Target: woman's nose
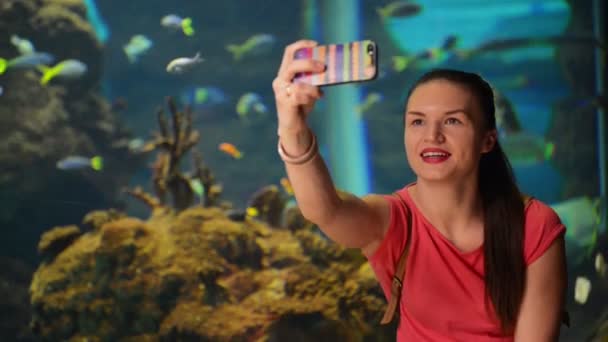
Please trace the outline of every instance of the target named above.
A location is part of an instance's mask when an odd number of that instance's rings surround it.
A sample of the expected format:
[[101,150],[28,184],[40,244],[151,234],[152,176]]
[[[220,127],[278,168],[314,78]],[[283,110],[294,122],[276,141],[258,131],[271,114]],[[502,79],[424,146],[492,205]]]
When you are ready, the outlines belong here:
[[443,142],[444,138],[443,134],[442,129],[441,123],[433,123],[428,125],[425,134],[425,141],[432,142]]

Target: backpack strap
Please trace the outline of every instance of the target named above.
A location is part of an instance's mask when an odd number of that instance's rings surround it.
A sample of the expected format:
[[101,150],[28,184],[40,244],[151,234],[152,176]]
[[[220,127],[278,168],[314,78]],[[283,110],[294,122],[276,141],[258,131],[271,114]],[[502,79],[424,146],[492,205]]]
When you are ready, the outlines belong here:
[[409,253],[411,238],[412,224],[411,213],[406,203],[400,195],[396,192],[392,194],[398,198],[406,210],[407,222],[407,238],[405,247],[399,259],[395,273],[393,276],[391,284],[391,293],[388,304],[383,317],[380,323],[383,324],[387,324],[392,321],[399,306],[402,294],[403,280],[405,278],[407,257]]

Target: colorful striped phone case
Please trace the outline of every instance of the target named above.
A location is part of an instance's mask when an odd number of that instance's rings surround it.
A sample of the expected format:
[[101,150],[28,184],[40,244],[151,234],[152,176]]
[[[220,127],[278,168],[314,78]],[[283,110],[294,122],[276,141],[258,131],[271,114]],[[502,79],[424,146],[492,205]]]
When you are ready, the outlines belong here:
[[370,40],[363,40],[340,44],[323,45],[310,48],[305,48],[297,50],[295,54],[295,59],[310,59],[319,60],[325,63],[326,67],[326,71],[319,73],[300,73],[295,75],[294,82],[306,83],[318,86],[367,81],[375,79],[377,72],[378,51],[376,44]]

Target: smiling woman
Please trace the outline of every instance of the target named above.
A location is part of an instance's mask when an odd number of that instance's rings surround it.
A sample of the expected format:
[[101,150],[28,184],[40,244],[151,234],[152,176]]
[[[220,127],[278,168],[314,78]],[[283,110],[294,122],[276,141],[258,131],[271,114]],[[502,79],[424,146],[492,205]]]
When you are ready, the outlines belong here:
[[315,86],[290,82],[297,72],[317,72],[318,66],[312,61],[292,60],[293,51],[306,46],[314,46],[314,42],[300,41],[288,47],[273,85],[279,122],[279,149],[300,208],[305,217],[316,224],[333,240],[347,247],[360,248],[367,257],[390,304],[382,323],[390,321],[395,309],[399,314],[398,341],[422,340],[511,341],[517,340],[552,341],[558,337],[566,284],[566,274],[563,237],[565,229],[553,209],[536,199],[526,200],[516,185],[510,165],[497,140],[495,112],[492,87],[478,75],[454,70],[434,70],[424,75],[410,90],[404,118],[404,142],[409,164],[417,176],[417,180],[390,195],[338,196],[323,160],[319,157],[314,136],[304,120],[321,94]]

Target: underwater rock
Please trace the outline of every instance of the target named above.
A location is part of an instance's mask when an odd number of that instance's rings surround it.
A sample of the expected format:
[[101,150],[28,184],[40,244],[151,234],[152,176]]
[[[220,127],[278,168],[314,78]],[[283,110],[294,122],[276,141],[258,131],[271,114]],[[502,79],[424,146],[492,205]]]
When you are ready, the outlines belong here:
[[30,288],[31,300],[34,313],[31,324],[38,337],[47,340],[66,340],[76,338],[108,340],[139,340],[258,341],[283,340],[286,329],[294,328],[300,339],[334,337],[346,341],[359,341],[373,336],[374,341],[394,341],[394,331],[378,324],[386,304],[384,297],[371,269],[362,256],[354,257],[346,250],[324,239],[314,228],[286,230],[249,217],[241,222],[235,222],[226,216],[225,209],[218,207],[192,207],[178,213],[171,211],[158,212],[146,220],[124,217],[111,220],[84,234],[51,262],[41,264],[33,277]]
[[84,226],[88,227],[92,230],[96,230],[105,224],[122,218],[127,215],[114,209],[109,210],[101,210],[93,211],[89,213],[84,217],[82,222]]
[[309,221],[303,216],[299,207],[295,206],[287,206],[283,212],[283,218],[281,226],[290,230],[295,231],[299,229],[312,229],[313,223]]
[[[4,227],[13,227],[0,246],[7,255],[17,256],[36,262],[36,238],[45,227],[63,222],[75,222],[92,208],[121,207],[118,188],[129,182],[134,170],[143,165],[144,159],[125,150],[118,150],[112,147],[112,141],[132,138],[125,126],[112,111],[111,106],[100,93],[99,83],[102,49],[86,19],[86,8],[81,0],[6,0],[0,2],[0,41],[8,42],[12,33],[31,40],[37,50],[53,54],[57,62],[69,58],[76,58],[87,64],[87,73],[80,79],[68,81],[54,80],[45,86],[40,85],[40,72],[34,69],[8,68],[2,76],[2,105],[0,109],[0,174],[0,200],[3,204],[0,223]],[[56,162],[70,155],[81,155],[87,157],[102,156],[104,167],[100,172],[90,170],[57,170]],[[0,57],[10,59],[19,54],[12,45],[7,43],[0,46]]]
[[33,271],[32,267],[20,261],[6,258],[0,258],[0,310],[3,314],[0,323],[0,341],[35,341],[28,326],[31,315],[31,311],[29,303],[28,287]]
[[76,240],[81,234],[79,227],[72,225],[71,226],[59,227],[54,228],[48,231],[43,234],[38,245],[38,251],[44,259],[52,259]]
[[248,201],[247,207],[253,207],[257,209],[259,213],[259,218],[268,223],[269,225],[277,227],[281,225],[281,219],[287,200],[276,185],[268,185],[255,192]]

